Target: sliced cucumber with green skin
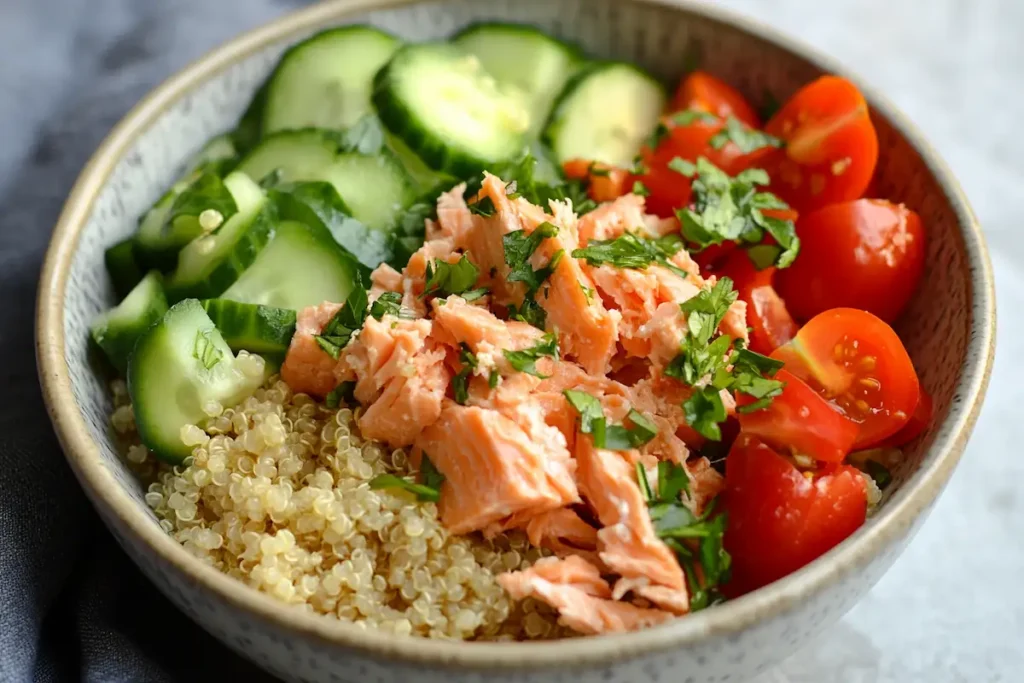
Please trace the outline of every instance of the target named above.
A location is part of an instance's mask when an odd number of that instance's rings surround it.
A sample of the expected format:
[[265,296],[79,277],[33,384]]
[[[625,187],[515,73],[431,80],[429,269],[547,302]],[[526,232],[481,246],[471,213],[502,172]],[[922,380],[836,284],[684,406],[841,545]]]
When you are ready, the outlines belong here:
[[127,370],[129,358],[139,338],[167,312],[168,308],[159,273],[151,271],[133,288],[120,304],[97,317],[90,327],[91,335],[98,347],[102,349],[114,367],[123,375]]
[[106,250],[104,256],[105,264],[116,294],[123,299],[143,278],[143,272],[139,265],[135,256],[134,238],[130,237],[115,244]]
[[199,216],[206,210],[212,211],[205,220],[212,220],[215,226],[229,219],[237,210],[237,204],[230,190],[215,172],[196,170],[193,178],[178,184],[168,193],[145,215],[135,238],[138,257],[145,266],[167,271],[173,269],[177,263],[178,255],[182,248],[204,232]]
[[555,105],[544,135],[545,142],[549,144],[560,164],[574,157],[623,166],[629,165],[646,139],[656,127],[666,101],[665,91],[659,82],[636,66],[618,62],[598,62],[585,67],[569,80]]
[[221,177],[225,176],[234,166],[238,160],[238,153],[231,133],[225,133],[210,139],[196,154],[188,165],[189,172],[199,169],[212,172]]
[[402,210],[415,199],[415,190],[412,181],[400,162],[378,142],[374,152],[343,151],[341,147],[343,136],[328,131],[306,129],[298,131],[286,131],[269,136],[239,164],[238,169],[256,179],[261,179],[276,171],[280,173],[276,182],[323,181],[331,183],[350,209],[353,217],[374,229],[388,231]]
[[579,48],[560,41],[533,26],[495,22],[486,22],[469,26],[454,36],[452,42],[480,59],[483,66],[507,91],[521,97],[530,116],[530,135],[538,135],[543,128],[556,98],[569,78],[578,68],[583,58]]
[[421,43],[402,46],[375,78],[373,102],[382,121],[389,131],[403,140],[414,153],[432,168],[460,177],[472,175],[515,156],[523,149],[529,124],[529,115],[521,99],[503,92],[495,79],[484,70],[479,59],[448,43]]
[[264,375],[243,372],[246,368],[239,363],[198,300],[188,299],[173,305],[161,319],[139,338],[129,363],[127,381],[138,431],[143,443],[161,459],[172,464],[178,464],[191,454],[192,448],[182,441],[181,429],[186,425],[203,423],[208,417],[203,409],[208,402],[215,401],[226,407],[234,405],[247,397],[263,383]]
[[296,314],[294,310],[244,303],[223,299],[202,300],[202,306],[233,352],[244,350],[261,355],[278,363],[283,360],[295,331],[296,321]]
[[268,82],[266,99],[262,115],[262,130],[264,135],[281,130],[314,126],[337,129],[346,128],[371,111],[370,96],[374,75],[391,57],[401,43],[397,38],[370,26],[347,26],[322,32],[294,46],[285,53]]
[[262,117],[265,106],[269,84],[269,77],[261,85],[259,89],[255,92],[251,101],[235,129],[229,134],[238,154],[243,155],[255,147],[262,137]]
[[355,259],[337,244],[329,232],[320,225],[306,225],[293,221],[282,221],[276,228],[273,238],[256,260],[219,298],[246,303],[297,310],[326,301],[343,302],[353,287],[363,285],[363,269]]
[[273,229],[272,215],[266,210],[266,195],[246,174],[234,172],[224,180],[237,202],[239,211],[211,233],[198,237],[184,247],[179,254],[177,267],[166,283],[169,300],[178,301],[187,298],[215,298],[230,286],[256,259],[269,240]]
[[333,185],[327,182],[313,181],[281,186],[270,190],[268,194],[281,219],[298,221],[307,225],[320,224],[329,231],[336,241],[357,259],[362,265],[371,270],[392,257],[389,236],[383,232],[370,228],[350,215],[351,211],[338,194]]

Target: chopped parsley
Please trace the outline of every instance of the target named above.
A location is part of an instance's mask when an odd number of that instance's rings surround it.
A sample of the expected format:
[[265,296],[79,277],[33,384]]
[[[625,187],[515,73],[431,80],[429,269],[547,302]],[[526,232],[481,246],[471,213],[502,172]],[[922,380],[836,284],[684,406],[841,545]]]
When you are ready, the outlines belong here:
[[640,180],[635,180],[631,192],[636,195],[646,197],[650,196],[650,191]]
[[559,351],[555,335],[549,333],[544,335],[536,345],[519,351],[504,350],[503,354],[515,370],[542,378],[548,377],[538,371],[535,364],[540,357],[548,356],[557,360],[559,356]]
[[[656,533],[675,553],[689,585],[691,611],[697,611],[722,600],[718,587],[728,580],[731,558],[722,545],[727,521],[725,513],[714,515],[717,499],[711,501],[700,516],[695,515],[681,500],[680,493],[689,491],[689,476],[684,466],[662,460],[658,465],[658,481],[657,494],[652,493],[645,469],[637,465],[638,484],[648,504],[648,510]],[[695,569],[698,562],[701,568],[700,577]]]
[[502,239],[504,251],[504,260],[511,270],[506,279],[510,282],[524,282],[531,293],[536,292],[554,269],[561,258],[563,251],[558,251],[553,255],[548,265],[535,271],[529,261],[538,247],[545,239],[556,236],[559,228],[548,222],[543,222],[528,234],[522,229],[505,234]]
[[497,370],[493,370],[489,373],[488,380],[488,385],[491,390],[495,389],[497,386],[501,377]]
[[880,463],[874,460],[869,459],[864,462],[864,470],[875,482],[879,489],[883,490],[889,486],[892,481],[892,475],[889,469]]
[[703,123],[714,124],[719,122],[719,118],[713,114],[702,110],[694,109],[689,109],[673,113],[668,117],[675,126],[689,126],[696,122]]
[[495,207],[493,201],[490,197],[483,197],[475,201],[468,203],[467,207],[471,213],[485,217],[489,217],[493,215],[495,211]]
[[479,269],[463,254],[455,265],[441,259],[428,262],[426,270],[427,277],[423,297],[432,295],[437,296],[459,295],[472,290],[480,274]]
[[[538,206],[546,207],[551,200],[562,201],[568,199],[579,217],[597,208],[597,203],[588,197],[585,185],[581,180],[564,180],[556,169],[551,168],[551,162],[539,161],[532,151],[528,150],[518,158],[492,168],[491,172],[507,181],[506,193],[520,197]],[[470,211],[481,216],[492,216],[496,208],[490,198],[484,198],[469,205]],[[467,192],[471,197],[479,188],[480,178],[468,185]],[[538,151],[543,157],[543,151]]]
[[687,314],[687,330],[680,346],[680,352],[665,369],[665,374],[694,387],[694,392],[683,404],[686,421],[696,431],[711,441],[720,441],[721,435],[720,424],[726,420],[726,410],[720,394],[723,389],[744,393],[754,397],[756,401],[739,409],[746,412],[763,408],[782,391],[783,383],[770,378],[782,367],[782,363],[744,348],[741,342],[734,342],[727,334],[715,336],[721,323],[737,295],[729,278],[721,277],[712,288],[702,290],[698,294],[680,305],[680,310]]
[[527,323],[539,329],[545,329],[546,323],[546,312],[532,297],[526,297],[520,307],[511,304],[508,306],[509,318],[515,320]]
[[599,266],[606,263],[619,268],[644,269],[655,263],[668,268],[684,278],[688,274],[667,261],[682,248],[683,244],[678,235],[672,234],[655,239],[647,238],[628,232],[612,239],[602,240],[590,240],[585,247],[573,250],[572,257],[585,259],[590,266]]
[[347,345],[352,337],[362,326],[366,318],[368,306],[367,293],[361,286],[356,286],[349,295],[344,304],[323,329],[320,335],[313,337],[319,346],[334,359],[338,358],[341,350]]
[[445,478],[436,468],[428,457],[424,454],[421,461],[420,472],[421,483],[417,483],[412,477],[401,477],[391,474],[380,474],[369,482],[369,486],[372,490],[397,488],[405,490],[416,495],[417,499],[422,502],[438,502],[440,498],[440,488]]
[[694,163],[677,156],[672,158],[668,164],[668,168],[687,177],[692,177],[696,172],[696,166]]
[[403,312],[401,306],[402,294],[398,292],[393,292],[389,291],[381,294],[372,304],[370,308],[370,313],[375,319],[380,320],[386,315],[402,316]]
[[467,302],[472,302],[488,294],[490,289],[482,287],[462,292],[460,296]]
[[[732,178],[705,158],[699,157],[693,169],[678,167],[674,169],[692,178],[693,206],[676,210],[684,238],[699,249],[731,241],[750,246],[756,245],[755,262],[761,268],[771,265],[781,268],[789,266],[799,253],[800,243],[792,221],[764,215],[763,210],[789,208],[786,204],[773,194],[758,190],[769,182],[768,174],[760,169],[747,169]],[[774,239],[776,245],[761,245],[766,233]]]
[[224,354],[222,349],[218,349],[212,337],[214,331],[211,327],[210,329],[198,330],[195,337],[192,356],[202,364],[205,369],[210,370],[219,363]]
[[593,302],[593,298],[595,294],[595,290],[592,288],[579,283],[579,286],[584,295],[586,299],[588,304]]
[[760,149],[770,147],[783,147],[783,140],[762,131],[751,128],[733,116],[727,118],[724,128],[710,138],[709,145],[715,149],[720,149],[730,142],[734,143],[744,155]]
[[337,408],[342,403],[351,404],[355,401],[354,394],[355,382],[349,381],[341,383],[332,390],[325,398],[325,405],[329,408]]
[[657,429],[653,422],[641,413],[632,408],[626,417],[631,425],[608,425],[600,401],[592,395],[582,391],[566,389],[563,393],[572,407],[576,410],[580,417],[580,431],[593,437],[594,447],[612,450],[628,450],[640,447],[652,440],[657,434]]
[[588,166],[588,175],[594,177],[609,177],[611,169],[608,167],[603,165],[595,161]]
[[454,399],[459,405],[465,405],[468,400],[468,385],[469,379],[473,372],[478,366],[478,358],[472,352],[467,345],[463,342],[459,357],[462,368],[452,379],[452,384]]

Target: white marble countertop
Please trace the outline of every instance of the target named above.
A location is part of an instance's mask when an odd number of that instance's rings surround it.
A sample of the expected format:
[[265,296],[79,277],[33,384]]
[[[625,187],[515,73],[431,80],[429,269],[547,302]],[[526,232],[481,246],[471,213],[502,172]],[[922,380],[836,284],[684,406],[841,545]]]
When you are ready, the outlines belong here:
[[[812,646],[756,682],[763,683],[962,681],[971,683],[1024,680],[1024,591],[1019,571],[1024,568],[1024,500],[1016,491],[1024,476],[1024,460],[1013,445],[1015,408],[1024,402],[1024,376],[1011,368],[1024,348],[1024,264],[1024,243],[1017,206],[1024,187],[1024,91],[1020,90],[1024,66],[1024,0],[835,0],[813,3],[803,0],[719,0],[723,5],[752,14],[834,55],[883,91],[917,122],[958,174],[986,231],[996,272],[999,303],[998,354],[989,397],[966,455],[932,515],[900,560],[861,604]],[[0,196],[18,162],[40,151],[40,140],[78,139],[80,144],[93,144],[152,85],[226,38],[303,3],[299,0],[3,0],[0,4],[0,150]],[[105,75],[101,92],[81,92],[83,74]],[[80,115],[55,122],[50,118],[71,104]],[[67,169],[62,184],[78,169]]]

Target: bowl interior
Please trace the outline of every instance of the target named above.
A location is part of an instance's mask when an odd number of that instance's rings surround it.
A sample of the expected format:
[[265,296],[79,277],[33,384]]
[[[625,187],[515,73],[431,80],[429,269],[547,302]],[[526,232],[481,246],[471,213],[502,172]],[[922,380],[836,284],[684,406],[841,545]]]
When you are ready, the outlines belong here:
[[[59,274],[63,306],[64,356],[75,401],[104,467],[137,505],[156,524],[143,499],[144,489],[118,456],[109,424],[110,402],[105,378],[89,363],[88,326],[93,317],[116,302],[104,270],[103,249],[133,232],[138,217],[168,186],[185,162],[209,137],[231,128],[287,44],[304,36],[300,33],[260,49],[208,77],[160,110],[154,109],[116,161],[92,202],[67,270]],[[410,40],[439,39],[472,20],[493,19],[534,23],[561,37],[580,43],[591,55],[637,62],[671,85],[696,55],[701,67],[738,86],[754,103],[764,102],[767,92],[780,101],[821,72],[821,67],[773,43],[715,19],[646,1],[592,0],[515,0],[507,1],[445,0],[349,15],[332,23],[367,21]],[[929,450],[954,400],[962,367],[968,362],[971,330],[977,325],[968,253],[957,212],[930,167],[886,112],[875,108],[873,114],[880,141],[880,161],[871,194],[903,202],[920,214],[928,232],[927,265],[919,292],[898,326],[927,390],[935,397],[935,424],[908,449],[887,496],[897,495],[910,477],[940,452]],[[867,523],[878,524],[885,512]],[[340,3],[335,16],[344,15]]]

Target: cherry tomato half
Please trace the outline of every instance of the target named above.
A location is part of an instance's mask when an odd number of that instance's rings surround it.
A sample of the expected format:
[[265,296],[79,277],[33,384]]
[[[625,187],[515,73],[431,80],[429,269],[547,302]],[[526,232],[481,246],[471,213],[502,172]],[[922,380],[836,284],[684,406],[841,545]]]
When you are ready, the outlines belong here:
[[750,338],[750,348],[756,352],[768,355],[780,346],[789,342],[797,333],[799,328],[788,311],[786,303],[778,294],[772,284],[776,268],[768,268],[758,271],[744,250],[734,250],[713,271],[718,274],[732,278],[739,299],[747,303],[747,323],[751,327]]
[[770,356],[784,362],[786,369],[799,377],[836,405],[850,418],[861,425],[854,449],[861,449],[878,444],[904,427],[916,409],[921,393],[917,376],[907,352],[899,338],[889,325],[869,312],[839,307],[817,315],[805,324],[792,341],[774,351]]
[[628,184],[629,174],[625,169],[615,167],[599,162],[594,162],[579,158],[568,160],[562,165],[566,178],[583,180],[587,182],[588,196],[596,202],[602,202],[611,201],[629,192],[632,186]]
[[790,372],[782,368],[774,378],[785,383],[782,394],[774,398],[767,407],[751,412],[743,412],[742,407],[754,402],[753,398],[741,393],[736,398],[740,428],[742,432],[758,437],[776,449],[789,453],[806,455],[823,462],[840,463],[850,451],[858,436],[858,425],[840,412],[805,383]]
[[673,98],[672,107],[674,111],[692,109],[711,113],[723,119],[733,116],[751,128],[760,128],[761,123],[753,108],[736,89],[722,81],[702,71],[693,71],[682,81]]
[[916,409],[907,424],[899,431],[879,444],[879,447],[902,447],[920,435],[930,425],[934,412],[934,405],[931,396],[922,389],[920,399]]
[[726,458],[726,484],[724,499],[728,522],[724,538],[725,549],[732,555],[732,576],[729,593],[738,594],[764,586],[806,565],[845,539],[863,524],[866,516],[867,500],[865,483],[859,471],[849,465],[832,465],[809,477],[790,462],[755,437],[741,433]]
[[862,199],[830,205],[801,216],[796,226],[802,249],[795,262],[776,276],[776,285],[794,315],[805,320],[830,308],[847,307],[867,310],[888,322],[894,321],[908,303],[922,275],[925,257],[925,238],[921,220],[915,212],[885,200]]
[[832,203],[851,200],[862,196],[874,172],[878,155],[878,141],[864,97],[851,82],[835,76],[823,76],[802,88],[779,110],[765,126],[765,131],[785,140],[785,147],[775,152],[762,163],[771,178],[771,190],[800,211],[810,210]]

